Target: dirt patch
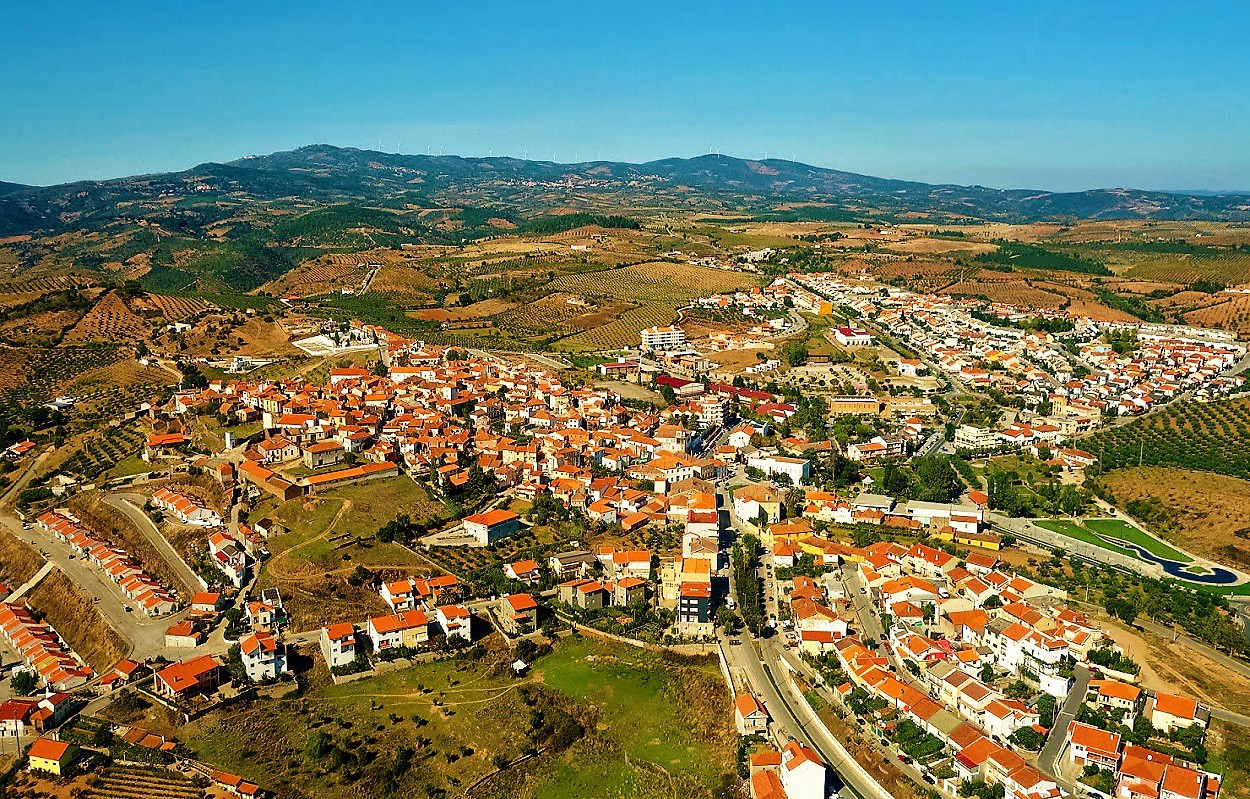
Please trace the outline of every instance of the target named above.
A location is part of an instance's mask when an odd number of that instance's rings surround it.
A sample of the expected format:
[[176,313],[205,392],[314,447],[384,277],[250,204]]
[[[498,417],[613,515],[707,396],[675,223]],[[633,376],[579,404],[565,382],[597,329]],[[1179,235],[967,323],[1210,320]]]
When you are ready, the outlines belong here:
[[1114,640],[1141,668],[1139,683],[1146,688],[1192,697],[1206,704],[1228,708],[1242,708],[1250,706],[1250,679],[1229,669],[1183,643],[1174,643],[1166,638],[1145,630],[1131,630],[1097,611],[1094,615],[1103,627],[1109,629]]
[[46,619],[85,662],[98,673],[107,673],[127,652],[129,647],[119,633],[105,621],[87,595],[59,570],[54,570],[23,598],[28,604],[45,614]]
[[1118,505],[1124,509],[1130,502],[1140,509],[1142,503],[1157,503],[1155,511],[1148,514],[1138,512],[1139,520],[1166,539],[1198,555],[1235,566],[1250,567],[1250,481],[1212,473],[1160,467],[1145,467],[1115,470],[1100,479],[1113,493]]

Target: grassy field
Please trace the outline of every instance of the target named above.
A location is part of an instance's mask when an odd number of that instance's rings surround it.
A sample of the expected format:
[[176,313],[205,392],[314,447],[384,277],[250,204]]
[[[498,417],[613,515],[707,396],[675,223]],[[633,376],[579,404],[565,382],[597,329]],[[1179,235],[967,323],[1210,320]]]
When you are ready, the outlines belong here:
[[1105,549],[1136,558],[1136,554],[1130,549],[1122,547],[1107,538],[1111,537],[1134,544],[1161,558],[1175,560],[1182,563],[1188,563],[1193,560],[1189,557],[1127,523],[1117,519],[1090,519],[1077,523],[1067,520],[1052,520],[1037,520],[1038,526]]
[[1183,563],[1191,563],[1192,559],[1128,523],[1117,519],[1090,519],[1085,522],[1085,526],[1097,534],[1104,537],[1108,536],[1137,545],[1150,552],[1158,557],[1177,561]]
[[1113,471],[1099,480],[1112,493],[1119,507],[1127,509],[1131,506],[1133,515],[1165,538],[1201,556],[1244,568],[1250,566],[1250,481],[1212,473],[1160,467],[1132,468]]
[[360,618],[369,613],[380,613],[385,609],[376,593],[351,584],[346,580],[358,566],[383,572],[421,574],[433,571],[430,563],[397,543],[382,543],[374,537],[377,530],[403,512],[415,520],[429,521],[448,517],[448,509],[436,501],[406,475],[382,481],[374,481],[336,489],[314,497],[297,498],[280,504],[268,497],[250,512],[253,520],[269,517],[281,522],[288,531],[268,542],[272,556],[265,564],[260,575],[260,587],[277,587],[299,600],[292,603],[292,620],[295,630],[311,629],[329,622]]
[[1114,544],[1103,539],[1080,524],[1065,520],[1052,520],[1038,520],[1033,522],[1038,526],[1080,541],[1130,557],[1137,557],[1132,551]]
[[729,725],[729,700],[714,666],[677,664],[628,648],[580,639],[565,639],[524,679],[511,678],[506,667],[511,655],[495,638],[480,659],[462,656],[333,687],[319,661],[302,695],[274,701],[247,703],[207,716],[182,729],[179,736],[204,760],[253,779],[284,797],[457,796],[503,761],[519,757],[529,745],[544,749],[545,755],[497,775],[475,790],[473,795],[507,797],[707,797],[726,780],[732,785],[736,739]]

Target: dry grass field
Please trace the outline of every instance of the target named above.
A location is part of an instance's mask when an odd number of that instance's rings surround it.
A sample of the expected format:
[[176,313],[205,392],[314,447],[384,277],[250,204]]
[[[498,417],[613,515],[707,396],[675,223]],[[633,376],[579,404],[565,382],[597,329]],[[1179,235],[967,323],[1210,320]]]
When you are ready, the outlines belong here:
[[98,673],[105,673],[127,654],[128,648],[124,640],[98,612],[88,596],[60,571],[55,569],[24,597],[28,604],[45,614],[47,620],[83,660]]
[[1141,520],[1163,537],[1201,556],[1244,568],[1250,567],[1250,481],[1212,473],[1160,467],[1145,467],[1115,470],[1100,478],[1112,491],[1121,509],[1129,502],[1156,499],[1164,510],[1155,517]]
[[36,550],[20,540],[4,526],[0,526],[0,582],[5,582],[11,588],[15,588],[32,578],[44,564],[44,560]]

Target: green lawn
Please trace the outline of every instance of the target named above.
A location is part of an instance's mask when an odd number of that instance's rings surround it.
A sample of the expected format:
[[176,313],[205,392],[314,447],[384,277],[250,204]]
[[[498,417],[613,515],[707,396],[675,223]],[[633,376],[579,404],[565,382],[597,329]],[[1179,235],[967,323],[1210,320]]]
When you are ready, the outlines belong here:
[[1096,533],[1111,536],[1137,545],[1159,557],[1173,560],[1183,563],[1191,563],[1192,559],[1155,538],[1143,532],[1137,528],[1119,519],[1092,519],[1085,522],[1085,526]]
[[[536,670],[544,684],[599,709],[599,723],[606,737],[617,743],[629,758],[656,764],[677,777],[687,777],[713,791],[727,770],[732,770],[732,751],[725,746],[720,728],[728,726],[730,701],[715,663],[679,666],[662,661],[659,655],[625,646],[606,648],[602,643],[571,639],[563,642],[556,652],[541,661]],[[695,712],[703,705],[706,712]]]
[[1080,525],[1066,520],[1038,520],[1033,523],[1038,526],[1080,541],[1130,557],[1137,558],[1136,554],[1131,551],[1106,540]]
[[108,478],[126,477],[147,472],[152,469],[152,465],[142,459],[139,453],[134,453],[117,462],[104,476]]

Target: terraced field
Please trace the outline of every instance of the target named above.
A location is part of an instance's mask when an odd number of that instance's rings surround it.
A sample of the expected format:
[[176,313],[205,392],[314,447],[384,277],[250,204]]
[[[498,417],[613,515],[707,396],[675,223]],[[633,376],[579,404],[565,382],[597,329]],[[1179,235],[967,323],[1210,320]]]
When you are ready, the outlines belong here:
[[124,766],[114,765],[103,769],[96,780],[79,794],[84,799],[202,799],[205,795],[204,790],[197,787],[185,776],[159,767]]
[[117,292],[110,291],[97,301],[91,309],[63,339],[67,343],[122,341],[131,341],[142,337],[150,325],[131,310]]

